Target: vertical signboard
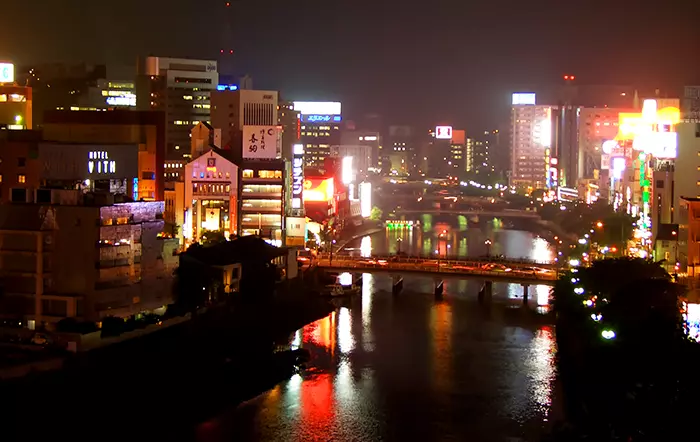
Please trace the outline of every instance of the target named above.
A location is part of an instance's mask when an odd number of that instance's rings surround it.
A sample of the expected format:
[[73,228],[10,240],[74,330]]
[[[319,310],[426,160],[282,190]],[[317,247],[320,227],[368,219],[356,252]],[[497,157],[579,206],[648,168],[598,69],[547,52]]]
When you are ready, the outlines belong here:
[[291,201],[292,209],[302,209],[303,187],[304,180],[303,165],[303,161],[304,149],[302,144],[296,144],[293,146],[292,169],[292,197]]
[[684,91],[684,97],[681,108],[681,120],[687,122],[700,122],[700,86],[685,86]]
[[14,83],[14,64],[10,63],[0,63],[0,83]]
[[243,126],[243,150],[242,154],[244,159],[276,159],[278,150],[278,132],[276,126]]

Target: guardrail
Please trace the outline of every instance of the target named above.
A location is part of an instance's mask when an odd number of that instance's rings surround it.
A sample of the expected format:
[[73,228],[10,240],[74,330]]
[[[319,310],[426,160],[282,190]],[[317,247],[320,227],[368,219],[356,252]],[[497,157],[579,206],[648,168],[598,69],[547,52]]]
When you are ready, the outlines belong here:
[[[333,253],[332,258],[333,261],[341,260],[352,261],[382,260],[392,263],[410,263],[415,264],[424,263],[429,264],[439,262],[445,265],[470,265],[499,264],[514,267],[539,267],[549,269],[557,268],[555,263],[539,261],[534,260],[490,257],[477,257],[466,259],[456,259],[440,258],[433,256],[411,256],[383,255],[373,255],[370,257],[359,257],[340,252],[341,253]],[[331,259],[330,253],[325,252],[318,254],[318,260]]]
[[503,270],[490,270],[479,267],[475,268],[470,268],[453,262],[443,261],[431,263],[386,261],[382,260],[336,259],[331,260],[323,258],[318,260],[318,267],[359,270],[371,270],[424,273],[447,274],[470,276],[482,276],[491,278],[524,281],[555,281],[558,277],[558,272],[552,268],[545,272],[525,271],[517,269]]

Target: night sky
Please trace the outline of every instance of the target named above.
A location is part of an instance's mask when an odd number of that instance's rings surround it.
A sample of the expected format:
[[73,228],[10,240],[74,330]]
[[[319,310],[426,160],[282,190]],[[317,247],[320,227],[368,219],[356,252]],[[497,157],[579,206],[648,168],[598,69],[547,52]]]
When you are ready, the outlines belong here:
[[629,84],[678,91],[683,84],[700,84],[700,0],[667,0],[663,2],[582,0],[574,3],[563,0],[493,0],[485,1],[451,0],[412,1],[388,0],[233,0],[228,13],[222,0],[123,0],[119,1],[53,0],[29,0],[22,2],[0,0],[4,18],[0,30],[0,57],[20,64],[47,61],[106,63],[110,66],[134,65],[137,54],[218,58],[220,49],[234,49],[222,69],[237,75],[251,74],[256,88],[280,89],[286,99],[341,99],[346,116],[355,117],[368,112],[380,112],[387,123],[412,123],[427,127],[441,121],[476,132],[497,123],[509,104],[509,93],[532,85],[559,82],[563,73],[574,73],[580,82],[596,84]]

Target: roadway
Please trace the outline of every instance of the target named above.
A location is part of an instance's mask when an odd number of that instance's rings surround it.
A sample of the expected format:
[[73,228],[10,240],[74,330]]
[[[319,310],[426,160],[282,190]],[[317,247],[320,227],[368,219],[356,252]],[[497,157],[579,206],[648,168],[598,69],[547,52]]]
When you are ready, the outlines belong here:
[[474,215],[491,216],[501,218],[517,217],[522,218],[541,219],[540,215],[536,212],[509,209],[499,210],[487,210],[477,209],[473,210],[457,209],[426,208],[422,209],[398,209],[393,212],[397,215],[414,214],[423,214],[427,213],[453,215],[460,215],[469,216]]
[[390,257],[355,257],[344,255],[334,255],[331,261],[329,254],[321,254],[316,263],[321,268],[330,269],[342,272],[349,272],[403,274],[409,273],[435,277],[440,276],[487,279],[494,282],[507,282],[511,283],[553,285],[558,278],[557,271],[551,263],[541,263],[525,260],[495,260],[491,259],[453,260],[445,260],[434,258]]

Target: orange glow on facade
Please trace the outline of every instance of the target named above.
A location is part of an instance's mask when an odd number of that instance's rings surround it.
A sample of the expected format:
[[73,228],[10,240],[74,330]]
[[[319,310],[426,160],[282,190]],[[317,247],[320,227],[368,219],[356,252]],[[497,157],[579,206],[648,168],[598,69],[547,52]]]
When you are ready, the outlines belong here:
[[304,181],[303,201],[319,202],[330,201],[334,198],[334,178],[328,178],[326,179],[308,179]]
[[680,121],[680,109],[673,107],[668,107],[656,110],[655,116],[651,117],[649,111],[644,111],[637,113],[619,113],[619,131],[616,140],[633,140],[638,136],[653,132],[655,125],[677,125]]

